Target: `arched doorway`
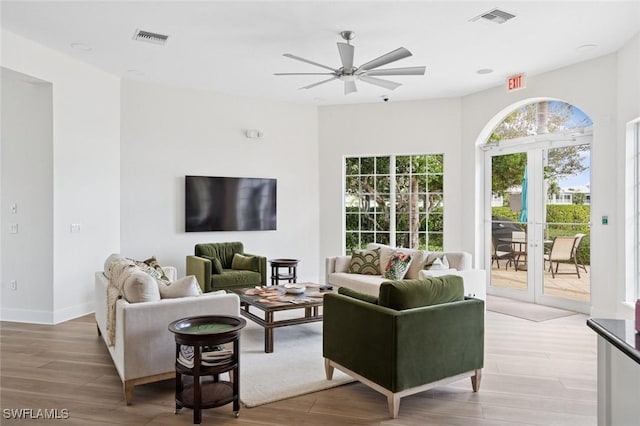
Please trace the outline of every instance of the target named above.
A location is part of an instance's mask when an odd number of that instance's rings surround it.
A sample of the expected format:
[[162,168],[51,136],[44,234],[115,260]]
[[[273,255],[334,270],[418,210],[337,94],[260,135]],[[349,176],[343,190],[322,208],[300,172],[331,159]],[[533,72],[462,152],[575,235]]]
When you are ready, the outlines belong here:
[[590,226],[590,157],[592,134],[592,121],[578,107],[556,100],[540,100],[515,107],[493,130],[483,145],[485,177],[484,183],[486,252],[485,269],[489,271],[487,293],[587,313],[590,306],[589,242]]

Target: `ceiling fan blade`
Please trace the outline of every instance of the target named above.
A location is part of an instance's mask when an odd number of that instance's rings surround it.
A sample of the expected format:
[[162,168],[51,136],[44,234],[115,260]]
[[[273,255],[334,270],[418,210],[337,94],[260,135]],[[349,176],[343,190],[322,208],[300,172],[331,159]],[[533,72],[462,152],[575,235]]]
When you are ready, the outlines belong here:
[[407,57],[412,56],[411,52],[404,47],[400,47],[400,48],[379,57],[359,67],[359,69],[364,71],[373,69],[387,64]]
[[336,76],[334,76],[330,78],[319,82],[317,82],[307,86],[301,87],[300,90],[305,89],[309,89],[325,83],[336,79],[339,78]]
[[357,89],[355,81],[345,81],[344,84],[344,91],[345,95],[347,95],[351,93],[357,92]]
[[275,73],[272,75],[335,75],[332,73]]
[[330,70],[334,72],[336,71],[335,69],[325,65],[309,60],[290,54],[286,53],[288,54],[283,54],[283,56],[300,61],[307,63],[324,68]]
[[367,75],[359,75],[359,79],[365,82],[385,88],[390,90],[394,90],[403,84],[387,80],[374,77],[371,77]]
[[401,75],[424,75],[426,70],[426,66],[420,66],[416,67],[395,68],[372,70],[366,71],[366,75],[371,76],[378,76]]
[[342,65],[344,69],[349,70],[353,68],[354,50],[354,46],[350,45],[350,44],[338,42],[337,44],[338,46],[339,52],[341,59]]

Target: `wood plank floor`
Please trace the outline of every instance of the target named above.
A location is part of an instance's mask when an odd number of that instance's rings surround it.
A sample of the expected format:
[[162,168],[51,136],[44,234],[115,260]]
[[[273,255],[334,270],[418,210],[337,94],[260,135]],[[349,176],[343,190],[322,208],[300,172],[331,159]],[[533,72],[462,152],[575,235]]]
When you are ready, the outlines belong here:
[[[586,316],[578,315],[542,322],[533,322],[487,311],[485,365],[480,391],[472,394],[470,382],[466,380],[401,399],[399,418],[389,419],[385,398],[361,384],[355,383],[254,408],[241,408],[239,419],[234,417],[230,406],[203,411],[203,424],[244,426],[249,425],[530,425],[596,425],[596,336],[585,326]],[[96,334],[93,314],[54,326],[0,322],[0,409],[20,408],[69,410],[69,419],[52,422],[68,425],[192,425],[192,411],[184,408],[178,416],[173,413],[173,381],[168,381],[136,387],[133,405],[124,406],[120,381],[103,342]],[[0,424],[51,424],[52,420],[12,420],[2,417]]]

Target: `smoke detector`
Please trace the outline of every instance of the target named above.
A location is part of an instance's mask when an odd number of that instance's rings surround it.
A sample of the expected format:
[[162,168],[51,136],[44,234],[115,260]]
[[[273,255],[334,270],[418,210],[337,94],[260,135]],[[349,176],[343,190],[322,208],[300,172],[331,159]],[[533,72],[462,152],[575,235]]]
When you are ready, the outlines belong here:
[[510,13],[496,8],[475,17],[470,20],[472,22],[482,19],[499,24],[502,24],[516,17],[516,15]]
[[146,42],[154,44],[162,45],[166,44],[167,38],[168,40],[168,35],[165,35],[137,29],[133,37],[134,40]]

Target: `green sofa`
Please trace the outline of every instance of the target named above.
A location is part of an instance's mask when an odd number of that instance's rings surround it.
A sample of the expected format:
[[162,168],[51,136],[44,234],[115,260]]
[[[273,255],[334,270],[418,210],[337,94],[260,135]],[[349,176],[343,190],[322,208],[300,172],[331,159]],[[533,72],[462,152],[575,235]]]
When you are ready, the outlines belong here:
[[342,287],[337,294],[324,295],[323,350],[327,380],[332,378],[334,367],[338,369],[387,396],[389,412],[394,419],[398,416],[400,398],[470,376],[474,392],[479,389],[484,350],[484,301],[465,297],[462,277],[449,275],[418,280],[389,281],[382,283],[378,298]]
[[186,257],[186,275],[195,275],[203,292],[208,292],[225,289],[245,287],[262,286],[267,285],[266,274],[266,257],[249,254],[244,252],[244,248],[242,242],[221,242],[217,243],[204,243],[195,245],[195,254]]

